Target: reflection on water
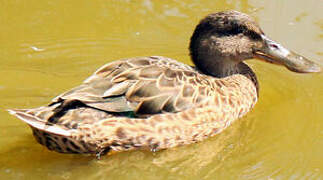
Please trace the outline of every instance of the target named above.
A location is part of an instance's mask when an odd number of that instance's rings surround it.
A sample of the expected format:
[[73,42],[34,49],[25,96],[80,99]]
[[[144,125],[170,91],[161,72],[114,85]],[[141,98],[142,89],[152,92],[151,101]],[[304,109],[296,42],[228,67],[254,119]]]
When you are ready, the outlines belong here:
[[203,142],[153,153],[142,151],[127,152],[107,156],[98,161],[91,156],[79,155],[68,155],[51,152],[36,143],[28,126],[8,114],[5,109],[14,107],[27,108],[43,105],[56,95],[78,84],[100,66],[114,59],[137,56],[162,55],[190,63],[187,49],[190,36],[194,27],[201,18],[211,12],[227,9],[234,9],[248,13],[255,17],[268,35],[288,47],[319,63],[322,58],[322,14],[318,0],[300,1],[228,1],[152,1],[148,0],[136,1],[127,0],[119,1],[57,2],[32,0],[27,2],[8,1],[0,3],[0,100],[0,179],[44,179],[124,179],[264,179],[280,179],[295,178],[318,179],[323,178],[323,157],[321,151],[323,147],[322,120],[323,93],[322,74],[301,75],[290,72],[283,68],[260,62],[249,61],[255,70],[261,85],[260,100],[253,111],[218,136],[210,138]]

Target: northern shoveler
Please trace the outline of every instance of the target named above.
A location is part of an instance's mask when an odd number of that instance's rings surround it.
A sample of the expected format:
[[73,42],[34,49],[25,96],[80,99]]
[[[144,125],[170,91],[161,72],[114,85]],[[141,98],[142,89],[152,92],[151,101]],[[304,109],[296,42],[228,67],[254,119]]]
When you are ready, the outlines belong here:
[[153,151],[196,142],[219,133],[237,119],[243,116],[252,109],[258,98],[258,83],[255,73],[242,61],[254,58],[276,64],[283,65],[292,71],[301,73],[320,72],[320,67],[314,63],[274,42],[265,35],[256,22],[247,15],[236,11],[223,11],[206,16],[197,26],[192,36],[189,48],[191,57],[196,67],[192,67],[169,58],[157,56],[130,58],[116,61],[105,65],[99,69],[79,86],[60,95],[52,100],[49,105],[33,109],[14,109],[8,111],[30,125],[38,142],[51,150],[63,153],[91,153],[100,155],[111,150],[120,151],[138,149],[149,149]]

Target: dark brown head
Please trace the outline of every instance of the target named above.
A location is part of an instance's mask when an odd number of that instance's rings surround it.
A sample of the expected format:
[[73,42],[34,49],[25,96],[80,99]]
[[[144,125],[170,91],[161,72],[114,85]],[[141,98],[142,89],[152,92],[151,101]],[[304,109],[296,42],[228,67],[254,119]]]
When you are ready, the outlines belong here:
[[320,67],[307,59],[288,50],[279,44],[267,38],[256,22],[252,18],[245,14],[235,11],[224,11],[208,15],[208,16],[201,20],[201,21],[197,26],[191,38],[190,47],[190,54],[195,65],[204,73],[218,77],[223,77],[237,73],[240,73],[239,67],[243,60],[254,58],[265,60],[267,62],[284,65],[289,69],[295,72],[299,72],[303,73],[308,72],[320,72]]

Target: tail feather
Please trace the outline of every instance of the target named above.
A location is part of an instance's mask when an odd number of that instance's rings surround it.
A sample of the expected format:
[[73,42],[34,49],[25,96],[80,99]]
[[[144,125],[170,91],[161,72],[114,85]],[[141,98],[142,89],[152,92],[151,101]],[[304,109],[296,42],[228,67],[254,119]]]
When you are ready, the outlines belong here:
[[27,113],[28,110],[20,109],[8,109],[8,112],[13,115],[25,122],[32,127],[40,130],[43,131],[54,134],[68,137],[71,136],[71,132],[57,125],[53,124],[49,125],[38,117],[31,114]]

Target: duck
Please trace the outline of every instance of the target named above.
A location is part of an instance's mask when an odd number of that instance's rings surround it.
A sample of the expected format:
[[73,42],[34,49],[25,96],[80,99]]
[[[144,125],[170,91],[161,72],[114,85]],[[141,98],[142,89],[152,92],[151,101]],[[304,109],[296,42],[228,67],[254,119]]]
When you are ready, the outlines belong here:
[[143,149],[155,151],[198,142],[220,133],[238,119],[247,114],[255,105],[259,96],[259,86],[256,75],[253,71],[244,61],[251,59],[256,59],[277,65],[281,65],[294,72],[301,73],[321,72],[320,66],[304,57],[293,52],[267,37],[257,23],[249,15],[233,10],[211,13],[203,18],[196,27],[191,37],[189,47],[190,56],[195,66],[190,66],[170,58],[159,56],[139,57],[116,60],[101,67],[97,70],[80,85],[56,97],[47,105],[41,107],[29,109],[10,109],[9,112],[29,125],[37,142],[51,150],[62,153],[94,154],[98,157],[107,153]]

